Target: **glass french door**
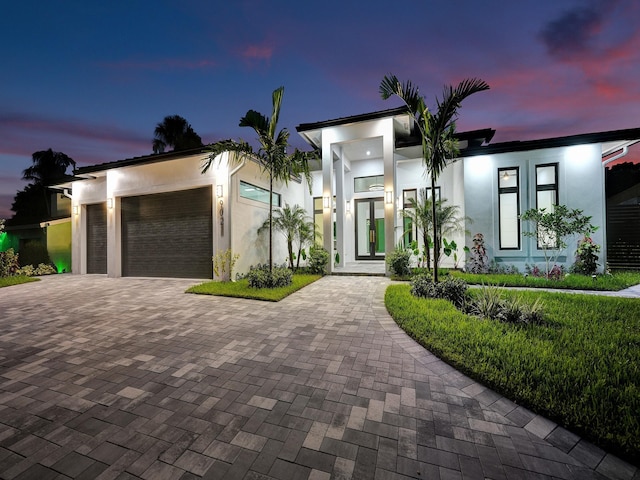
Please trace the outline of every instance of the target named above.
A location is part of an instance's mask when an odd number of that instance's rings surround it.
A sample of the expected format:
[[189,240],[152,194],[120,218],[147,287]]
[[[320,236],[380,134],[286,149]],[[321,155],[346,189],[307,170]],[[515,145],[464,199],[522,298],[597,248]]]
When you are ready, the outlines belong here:
[[369,260],[384,259],[385,247],[384,204],[383,199],[355,199],[356,221],[356,260]]

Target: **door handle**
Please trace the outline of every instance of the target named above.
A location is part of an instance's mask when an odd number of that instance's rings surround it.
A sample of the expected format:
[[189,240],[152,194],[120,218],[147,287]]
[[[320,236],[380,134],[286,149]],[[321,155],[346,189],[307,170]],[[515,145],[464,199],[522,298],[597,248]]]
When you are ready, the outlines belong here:
[[370,243],[375,243],[375,230],[370,230],[369,233],[370,231],[369,239]]

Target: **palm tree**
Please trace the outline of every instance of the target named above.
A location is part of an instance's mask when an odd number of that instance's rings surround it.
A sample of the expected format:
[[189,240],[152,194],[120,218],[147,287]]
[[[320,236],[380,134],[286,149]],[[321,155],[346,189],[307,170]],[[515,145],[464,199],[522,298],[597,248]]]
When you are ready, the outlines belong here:
[[67,168],[71,166],[75,168],[76,164],[74,160],[61,152],[54,152],[51,148],[47,150],[34,152],[32,155],[32,165],[23,171],[23,180],[30,180],[37,184],[45,185],[49,185],[65,176]]
[[[299,261],[300,252],[306,236],[308,236],[309,226],[310,222],[315,227],[305,209],[296,204],[292,207],[285,203],[285,206],[274,211],[273,220],[273,228],[281,232],[286,239],[289,259],[289,265],[292,270],[294,269],[294,243],[298,242],[298,259]],[[269,219],[267,219],[259,230],[259,232],[269,228]]]
[[296,264],[296,271],[299,267],[300,259],[301,258],[302,250],[308,245],[313,245],[318,235],[316,228],[315,222],[311,220],[301,225],[297,233],[298,241],[298,248]]
[[[67,169],[70,167],[75,168],[76,163],[72,158],[61,152],[56,152],[51,149],[34,152],[32,155],[32,165],[23,171],[23,180],[31,181],[31,188],[25,188],[23,195],[28,200],[29,197],[40,196],[39,191],[44,198],[44,211],[40,213],[36,213],[37,209],[36,205],[29,206],[29,210],[32,210],[36,217],[45,216],[51,216],[51,207],[49,199],[49,193],[46,187],[65,177]],[[20,208],[20,202],[18,202],[18,208]],[[41,203],[36,199],[37,204]],[[19,212],[14,209],[17,215]]]
[[436,251],[435,243],[431,241],[430,231],[433,231],[433,203],[431,197],[427,198],[427,189],[421,189],[419,200],[414,199],[410,199],[410,209],[404,210],[403,215],[407,217],[421,230],[426,259],[427,268],[429,269],[431,264],[431,255],[429,247],[432,243],[434,250],[434,269],[436,269],[440,259],[442,238],[447,235],[464,231],[465,222],[472,220],[468,217],[460,217],[460,207],[456,205],[448,205],[445,198],[436,201],[436,223],[438,231],[437,235],[440,242]]
[[[419,89],[407,80],[403,85],[394,74],[384,77],[380,85],[379,91],[383,99],[387,99],[394,95],[399,97],[407,106],[411,115],[415,118],[415,123],[418,127],[422,143],[423,162],[430,176],[432,197],[435,197],[435,184],[438,177],[445,167],[450,159],[454,159],[458,152],[457,141],[455,137],[455,121],[457,117],[457,112],[463,100],[474,93],[489,89],[489,85],[482,80],[475,78],[462,80],[455,89],[449,85],[444,88],[442,100],[437,100],[437,111],[434,115],[429,111],[425,103],[424,97],[419,94]],[[434,202],[432,206],[433,226],[433,245],[439,245],[437,222],[436,206]],[[434,272],[434,282],[438,283],[438,273],[435,267]]]
[[158,123],[154,131],[153,150],[154,153],[163,153],[167,147],[173,147],[174,151],[186,150],[203,146],[201,138],[193,129],[186,119],[178,115],[174,115],[165,117],[162,122]]
[[259,147],[257,151],[245,141],[241,139],[237,141],[229,139],[216,142],[207,146],[207,150],[210,154],[203,164],[202,173],[206,172],[211,166],[217,156],[224,152],[231,152],[235,153],[231,162],[238,163],[246,159],[255,161],[263,171],[269,175],[269,268],[271,273],[273,265],[273,186],[274,182],[281,181],[287,185],[292,176],[303,175],[311,191],[311,177],[309,165],[310,160],[320,158],[317,152],[306,152],[300,151],[296,148],[292,154],[287,154],[289,132],[285,127],[277,133],[277,127],[283,95],[284,87],[279,87],[272,93],[272,114],[270,118],[254,110],[250,110],[240,119],[239,126],[252,128],[258,136]]

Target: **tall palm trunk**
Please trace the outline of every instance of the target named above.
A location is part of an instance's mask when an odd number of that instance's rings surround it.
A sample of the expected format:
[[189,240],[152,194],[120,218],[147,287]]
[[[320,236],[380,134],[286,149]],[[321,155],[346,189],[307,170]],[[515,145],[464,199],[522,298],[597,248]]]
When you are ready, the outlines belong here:
[[438,276],[439,242],[438,234],[437,215],[437,204],[435,196],[435,176],[432,170],[431,179],[432,212],[433,234],[433,238],[434,250],[433,254],[434,264],[434,275],[433,279],[436,284],[438,281]]
[[271,169],[270,176],[270,184],[269,207],[269,271],[271,275],[273,268],[273,205],[273,172]]

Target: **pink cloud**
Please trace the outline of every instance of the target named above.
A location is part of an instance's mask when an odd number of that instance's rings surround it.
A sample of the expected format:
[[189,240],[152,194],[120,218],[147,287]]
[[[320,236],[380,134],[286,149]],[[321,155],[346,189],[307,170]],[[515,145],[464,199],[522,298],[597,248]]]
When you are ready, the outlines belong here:
[[248,45],[241,51],[241,55],[246,59],[251,60],[269,60],[273,57],[274,50],[273,46],[269,45]]

